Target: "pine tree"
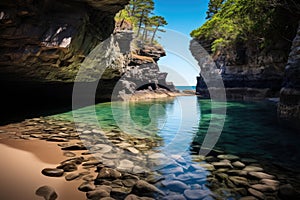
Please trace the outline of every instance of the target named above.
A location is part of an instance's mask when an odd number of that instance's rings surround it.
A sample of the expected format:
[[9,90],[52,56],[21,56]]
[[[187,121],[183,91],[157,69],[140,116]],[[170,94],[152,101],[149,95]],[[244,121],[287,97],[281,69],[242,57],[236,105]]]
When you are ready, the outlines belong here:
[[159,27],[164,26],[168,24],[164,17],[160,16],[154,16],[150,18],[150,21],[151,25],[155,26],[155,28],[151,39],[151,43],[153,43],[155,36],[157,32],[158,31],[160,30]]
[[139,36],[141,28],[143,24],[147,18],[152,12],[154,9],[154,4],[153,0],[144,0],[134,9],[136,9],[135,16],[138,20],[138,28],[137,37]]
[[210,0],[209,3],[208,7],[208,11],[205,13],[207,14],[206,19],[211,19],[213,15],[215,15],[221,8],[224,1],[225,0]]

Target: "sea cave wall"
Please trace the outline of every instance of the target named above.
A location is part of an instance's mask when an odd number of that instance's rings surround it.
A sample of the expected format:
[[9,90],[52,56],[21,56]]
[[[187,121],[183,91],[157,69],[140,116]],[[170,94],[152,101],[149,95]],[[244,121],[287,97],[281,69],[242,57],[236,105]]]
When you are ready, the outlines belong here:
[[[83,88],[87,88],[97,84],[95,96],[95,102],[111,101],[113,91],[117,83],[121,83],[120,93],[128,95],[143,84],[158,85],[164,85],[169,88],[175,88],[172,84],[166,82],[166,73],[161,73],[156,62],[161,56],[165,56],[165,52],[160,46],[154,45],[147,46],[135,44],[135,49],[131,48],[134,33],[127,27],[120,30],[115,29],[115,14],[127,5],[130,0],[36,0],[16,1],[2,0],[0,4],[0,89],[3,107],[0,121],[5,124],[13,121],[35,116],[55,114],[72,109],[72,99],[74,83],[78,83]],[[78,72],[84,68],[84,76],[78,77]],[[82,102],[79,107],[88,105],[83,96]],[[104,69],[99,78],[99,72]]]

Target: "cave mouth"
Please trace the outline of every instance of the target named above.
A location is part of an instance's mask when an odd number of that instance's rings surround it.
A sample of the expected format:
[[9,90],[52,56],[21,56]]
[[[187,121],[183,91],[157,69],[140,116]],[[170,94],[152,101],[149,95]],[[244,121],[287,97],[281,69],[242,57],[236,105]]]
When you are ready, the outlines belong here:
[[146,90],[150,88],[153,90],[156,90],[160,88],[165,89],[169,91],[171,91],[170,88],[167,87],[163,85],[154,83],[147,83],[149,84],[145,84],[141,86],[136,89],[138,91],[142,90]]

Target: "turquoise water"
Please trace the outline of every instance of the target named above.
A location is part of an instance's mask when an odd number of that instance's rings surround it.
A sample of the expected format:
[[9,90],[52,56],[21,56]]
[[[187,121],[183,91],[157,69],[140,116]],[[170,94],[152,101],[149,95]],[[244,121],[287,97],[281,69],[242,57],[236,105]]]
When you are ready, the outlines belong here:
[[[224,103],[215,103],[212,109],[210,100],[199,99],[195,96],[184,96],[171,99],[155,100],[151,101],[126,103],[125,102],[105,103],[96,105],[95,108],[91,107],[84,108],[76,111],[77,121],[85,123],[93,122],[95,115],[102,129],[108,131],[117,129],[133,135],[159,138],[162,142],[161,146],[157,147],[157,150],[167,154],[177,154],[184,155],[186,160],[192,160],[189,155],[197,154],[207,134],[208,127],[211,126],[214,140],[218,136],[217,131],[221,133],[214,148],[220,150],[243,157],[250,158],[254,158],[259,161],[273,173],[281,173],[289,177],[299,180],[297,176],[293,177],[295,174],[299,174],[300,164],[300,141],[298,132],[281,126],[277,119],[276,108],[276,104],[267,101],[255,102],[227,102],[226,106],[227,110],[227,115],[217,114],[224,109]],[[54,117],[72,120],[72,113],[68,112]],[[225,123],[222,127],[222,119],[225,119]],[[212,115],[212,110],[216,113]]]
[[176,90],[177,89],[181,91],[186,90],[196,90],[196,86],[176,86]]

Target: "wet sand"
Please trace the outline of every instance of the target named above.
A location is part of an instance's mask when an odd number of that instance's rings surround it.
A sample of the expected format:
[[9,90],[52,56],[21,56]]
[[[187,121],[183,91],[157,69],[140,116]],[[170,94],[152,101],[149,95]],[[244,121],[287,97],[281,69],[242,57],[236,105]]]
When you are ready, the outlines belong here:
[[51,143],[39,140],[26,140],[10,139],[4,135],[0,135],[0,158],[1,156],[0,171],[1,178],[0,185],[0,200],[42,200],[43,198],[35,195],[35,191],[40,187],[46,185],[53,187],[58,195],[58,200],[81,200],[86,199],[85,194],[76,188],[83,182],[79,180],[74,180],[68,183],[63,177],[55,178],[45,176],[41,174],[42,169],[50,167],[56,167],[59,162],[67,159],[56,143]]

